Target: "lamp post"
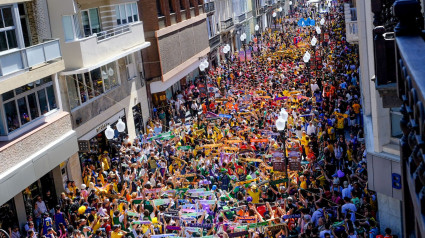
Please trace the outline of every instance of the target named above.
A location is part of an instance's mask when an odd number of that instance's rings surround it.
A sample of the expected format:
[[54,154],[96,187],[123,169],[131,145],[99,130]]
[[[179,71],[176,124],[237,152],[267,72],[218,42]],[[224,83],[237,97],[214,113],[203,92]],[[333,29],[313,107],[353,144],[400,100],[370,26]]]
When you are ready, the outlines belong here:
[[315,77],[317,77],[317,69],[316,54],[316,46],[317,40],[314,35],[311,41],[311,45],[313,49],[314,54],[313,55],[315,67]]
[[310,79],[310,67],[309,63],[311,56],[309,52],[308,51],[304,54],[303,59],[303,60],[305,63],[306,64],[308,77],[309,85],[311,84]]
[[281,22],[282,30],[283,28],[282,13],[283,8],[282,10],[282,8],[283,7],[279,7],[278,10],[279,14],[279,18]]
[[280,138],[283,145],[283,149],[285,168],[285,172],[287,180],[287,187],[289,186],[288,169],[288,159],[286,155],[287,154],[286,151],[286,125],[288,117],[288,114],[284,108],[282,108],[278,118],[275,123],[276,125],[276,127],[280,135]]
[[259,47],[260,43],[260,39],[259,28],[260,28],[258,24],[256,24],[254,30],[255,28],[257,39],[257,44]]
[[207,109],[208,111],[209,104],[208,95],[208,91],[207,78],[204,73],[205,73],[205,68],[206,70],[209,66],[209,62],[205,59],[201,61],[199,67],[200,70],[205,79],[205,84],[206,92],[207,96],[206,94],[206,101]]
[[273,12],[272,16],[274,19],[274,23],[276,29],[276,19],[277,13],[275,12]]
[[242,46],[243,46],[245,58],[245,63],[247,59],[246,54],[246,33],[242,33],[244,34],[241,34],[240,38]]

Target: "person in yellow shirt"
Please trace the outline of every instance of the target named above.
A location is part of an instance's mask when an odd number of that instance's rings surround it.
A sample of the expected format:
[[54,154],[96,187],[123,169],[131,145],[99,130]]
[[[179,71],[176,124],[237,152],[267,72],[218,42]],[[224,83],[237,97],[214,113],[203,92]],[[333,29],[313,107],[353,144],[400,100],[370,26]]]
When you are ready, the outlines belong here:
[[252,203],[259,203],[260,194],[260,190],[255,186],[257,185],[252,185],[247,191],[247,192],[252,198]]
[[127,233],[124,231],[122,231],[120,225],[114,225],[113,227],[113,231],[111,233],[111,238],[120,238],[126,235]]
[[109,163],[110,159],[108,155],[108,152],[106,151],[104,151],[102,155],[100,155],[98,159],[102,166],[102,168],[105,172],[106,171],[110,169]]

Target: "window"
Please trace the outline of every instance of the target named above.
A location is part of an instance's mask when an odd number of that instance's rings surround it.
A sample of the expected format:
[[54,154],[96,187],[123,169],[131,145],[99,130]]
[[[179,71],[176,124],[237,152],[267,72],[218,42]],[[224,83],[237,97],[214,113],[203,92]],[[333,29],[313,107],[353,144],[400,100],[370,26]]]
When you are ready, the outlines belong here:
[[400,108],[391,108],[390,111],[391,130],[391,137],[401,138],[402,136],[402,131],[400,127],[400,120],[402,119],[402,115],[400,112]]
[[137,76],[136,75],[135,65],[133,61],[133,56],[132,54],[128,55],[125,58],[127,74],[128,81],[129,80],[130,80]]
[[23,3],[19,3],[18,6],[19,13],[20,17],[21,26],[23,34],[23,36],[25,47],[29,47],[31,44],[31,37],[29,29],[28,18],[27,18],[25,5]]
[[[119,84],[116,62],[112,62],[108,64],[103,66],[102,66],[84,74],[80,74],[69,76],[66,79],[69,103],[72,110],[73,109],[89,101],[89,100],[99,96],[108,91],[120,85]],[[46,93],[49,98],[48,103],[50,105],[56,105],[56,100],[50,100],[50,94],[54,91],[48,87]]]
[[1,134],[4,135],[11,132],[36,119],[50,111],[57,108],[55,94],[52,81],[50,77],[48,77],[36,81],[3,94],[2,93],[3,105],[5,113],[6,130]]
[[81,12],[82,19],[82,23],[85,36],[86,37],[90,36],[101,31],[99,17],[97,8],[95,8],[91,9],[85,10]]
[[186,9],[185,4],[185,0],[180,0],[180,8],[181,10],[185,10]]
[[17,48],[18,44],[16,36],[16,31],[15,33],[16,28],[14,24],[13,14],[12,12],[12,8],[11,6],[9,7],[4,7],[0,8],[0,52],[15,48]]
[[73,17],[71,16],[63,16],[62,19],[64,33],[65,39],[65,41],[70,41],[74,40],[75,36],[74,37],[74,32]]
[[134,22],[139,21],[137,3],[130,3],[126,4],[120,4],[115,6],[115,11],[117,23],[117,25],[121,25]]

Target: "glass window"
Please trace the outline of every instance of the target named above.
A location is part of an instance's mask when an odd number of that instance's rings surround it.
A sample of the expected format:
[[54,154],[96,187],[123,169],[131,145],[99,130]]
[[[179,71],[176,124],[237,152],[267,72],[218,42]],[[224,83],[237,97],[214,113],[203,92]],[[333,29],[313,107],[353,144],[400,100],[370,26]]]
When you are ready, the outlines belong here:
[[168,0],[169,5],[170,13],[175,13],[175,10],[173,5],[173,1],[172,0]]
[[33,89],[34,87],[34,83],[30,83],[28,84],[15,89],[16,96],[17,95],[18,95],[22,93],[26,92]]
[[74,40],[74,30],[72,16],[63,16],[62,20],[64,32],[65,37],[65,41],[70,41]]
[[103,82],[102,80],[100,68],[97,68],[90,72],[93,88],[95,97],[96,97],[103,93]]
[[57,108],[55,95],[53,87],[53,85],[49,86],[46,89],[48,97],[48,99],[50,110],[56,109]]
[[119,85],[118,75],[117,72],[116,67],[116,63],[115,61],[110,63],[107,66],[108,70],[108,74],[109,78],[110,86],[111,89]]
[[0,8],[0,51],[3,51],[15,48],[17,48],[17,42],[15,29],[13,16],[12,7],[2,7],[4,8]]
[[91,35],[90,24],[88,11],[83,11],[81,12],[82,18],[82,23],[83,25],[84,33],[86,37]]
[[4,32],[0,32],[0,51],[3,51],[8,50],[7,42],[6,33]]
[[3,101],[7,101],[7,100],[12,98],[14,97],[14,93],[12,89],[11,91],[9,91],[5,93],[2,94],[2,97]]
[[[68,93],[70,96],[71,91],[69,90],[75,90],[71,92],[73,92],[74,92],[72,100],[73,100],[71,104],[71,97],[70,100],[71,108],[73,108],[77,106],[79,105],[78,97],[78,93],[76,91],[77,89],[75,85],[75,80],[70,78],[67,78],[68,88]],[[44,88],[40,90],[37,93],[39,104],[41,114],[43,115],[49,111],[46,95],[45,89]],[[70,82],[74,84],[74,87],[72,88],[71,89],[69,84]],[[77,100],[75,104],[75,99]]]
[[[84,75],[78,74],[77,76],[80,87],[80,93],[82,94],[81,103],[83,103],[90,99],[94,97],[93,94],[93,88],[91,84],[90,77],[89,73],[84,73]],[[81,80],[81,84],[80,82]],[[84,95],[84,99],[83,97]]]
[[31,120],[33,120],[39,117],[39,109],[37,104],[37,100],[35,92],[31,94],[30,94],[27,96],[29,107],[30,112]]
[[107,91],[111,88],[110,85],[110,81],[107,67],[102,65],[101,70],[102,79],[104,83],[104,90]]
[[23,125],[29,122],[30,121],[30,117],[29,116],[27,104],[25,98],[26,97],[24,97],[17,100],[19,112],[21,123]]
[[160,0],[156,0],[157,10],[158,17],[159,16],[163,16],[161,4],[161,1]]
[[20,127],[20,123],[18,118],[18,114],[16,106],[16,102],[14,100],[10,102],[4,104],[4,108],[6,116],[7,126],[9,132],[11,132],[19,128]]
[[125,7],[124,5],[120,5],[120,9],[121,23],[123,24],[127,24],[126,13]]
[[126,10],[128,22],[129,23],[133,22],[132,13],[131,4],[126,4],[125,7],[126,5]]
[[92,9],[89,9],[90,19],[90,24],[92,32],[93,33],[97,33],[101,31],[100,23],[99,20],[98,9],[96,8]]
[[117,25],[121,25],[121,22],[120,9],[119,5],[116,5],[115,8],[115,12],[117,21]]
[[390,111],[391,130],[391,135],[392,137],[401,138],[402,136],[402,131],[400,127],[400,120],[402,119],[402,115],[400,112],[400,108],[391,108]]
[[132,3],[132,12],[133,18],[135,22],[138,21],[139,21],[138,16],[138,7],[137,3]]

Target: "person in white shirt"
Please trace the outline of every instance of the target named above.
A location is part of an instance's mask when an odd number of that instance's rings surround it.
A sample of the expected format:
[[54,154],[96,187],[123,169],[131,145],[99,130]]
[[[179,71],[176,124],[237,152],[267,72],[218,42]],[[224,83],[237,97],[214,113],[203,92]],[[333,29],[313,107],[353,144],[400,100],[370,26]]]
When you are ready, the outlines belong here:
[[310,136],[313,134],[316,134],[316,128],[313,123],[314,122],[310,122],[308,126],[307,127],[307,135]]
[[41,196],[37,196],[37,200],[36,203],[42,214],[47,212],[48,211],[47,207],[45,203],[42,199]]
[[344,199],[345,204],[342,207],[342,213],[346,216],[350,211],[351,216],[350,220],[353,222],[355,222],[356,218],[355,213],[357,210],[356,206],[351,202],[350,198],[346,197]]

